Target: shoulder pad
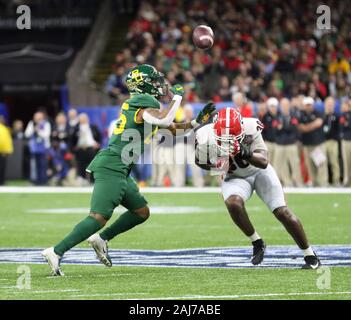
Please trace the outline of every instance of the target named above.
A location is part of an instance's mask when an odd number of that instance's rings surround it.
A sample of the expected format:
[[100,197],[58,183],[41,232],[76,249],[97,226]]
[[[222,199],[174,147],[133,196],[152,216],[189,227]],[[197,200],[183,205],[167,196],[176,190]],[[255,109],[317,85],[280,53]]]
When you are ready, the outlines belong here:
[[159,109],[160,107],[160,103],[156,98],[149,94],[133,94],[135,95],[131,95],[130,100],[129,98],[127,102],[131,107],[140,108],[152,108]]
[[262,123],[259,119],[255,118],[243,118],[244,129],[245,135],[250,135],[255,136],[261,133],[264,128],[263,124]]

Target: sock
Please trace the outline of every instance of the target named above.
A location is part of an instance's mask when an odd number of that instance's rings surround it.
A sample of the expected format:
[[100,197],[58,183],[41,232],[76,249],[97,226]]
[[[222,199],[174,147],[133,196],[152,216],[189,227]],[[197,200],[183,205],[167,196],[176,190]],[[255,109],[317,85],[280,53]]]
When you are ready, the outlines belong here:
[[101,224],[94,218],[89,216],[83,220],[76,225],[70,234],[66,236],[63,240],[54,247],[54,251],[57,255],[61,256],[67,251],[86,239],[90,236],[95,233],[102,228]]
[[257,240],[261,239],[261,238],[256,231],[250,236],[249,237],[252,242],[253,242]]
[[304,249],[302,250],[304,254],[304,256],[309,256],[313,255],[314,256],[315,254],[310,246],[306,249]]
[[112,224],[103,231],[100,235],[101,239],[109,241],[110,240],[119,234],[131,229],[132,228],[139,224],[143,223],[146,219],[132,212],[128,211],[126,211]]

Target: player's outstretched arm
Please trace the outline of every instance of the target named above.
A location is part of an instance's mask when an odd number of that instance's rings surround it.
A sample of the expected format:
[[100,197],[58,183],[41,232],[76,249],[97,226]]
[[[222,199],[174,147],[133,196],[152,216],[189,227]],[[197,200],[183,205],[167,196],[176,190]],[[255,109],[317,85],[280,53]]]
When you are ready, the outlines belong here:
[[193,126],[191,122],[177,123],[172,122],[167,128],[174,136],[179,135],[183,135],[188,133],[189,131],[189,130],[193,129]]
[[140,121],[144,120],[148,123],[159,126],[165,128],[169,127],[174,119],[176,112],[180,105],[182,98],[184,94],[184,89],[181,85],[177,84],[169,90],[174,94],[168,108],[161,110],[150,108],[143,109],[139,112],[137,116],[137,120]]
[[200,126],[207,124],[210,119],[214,114],[216,110],[215,104],[211,101],[210,100],[203,108],[199,113],[196,118],[191,121],[192,122],[176,123],[171,123],[169,127],[167,128],[172,132],[173,136],[177,134],[177,130],[182,130],[184,134],[188,130],[197,128]]
[[211,118],[216,112],[216,108],[215,104],[211,101],[209,101],[198,114],[196,118],[195,119],[191,121],[193,128],[196,128],[203,125],[207,124]]

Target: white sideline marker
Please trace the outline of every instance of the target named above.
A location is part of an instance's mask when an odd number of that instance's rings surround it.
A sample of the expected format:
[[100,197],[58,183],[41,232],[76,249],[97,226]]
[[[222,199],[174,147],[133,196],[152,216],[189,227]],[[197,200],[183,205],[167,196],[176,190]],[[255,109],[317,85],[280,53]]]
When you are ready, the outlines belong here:
[[[215,208],[205,208],[197,206],[151,206],[151,210],[152,214],[178,214],[211,213],[215,213],[219,210]],[[30,209],[26,210],[27,213],[48,214],[86,214],[91,209],[87,208],[46,208]],[[121,213],[125,211],[125,208],[119,207],[114,210],[115,213]]]
[[[7,186],[3,187],[0,187],[0,193],[31,193],[35,194],[54,193],[91,193],[93,189],[92,187],[36,187],[30,186],[18,187]],[[201,188],[191,187],[145,187],[140,189],[141,193],[196,193],[220,193],[222,188],[216,187],[205,187]],[[331,187],[329,188],[284,188],[284,192],[290,194],[351,194],[351,188],[337,188]]]

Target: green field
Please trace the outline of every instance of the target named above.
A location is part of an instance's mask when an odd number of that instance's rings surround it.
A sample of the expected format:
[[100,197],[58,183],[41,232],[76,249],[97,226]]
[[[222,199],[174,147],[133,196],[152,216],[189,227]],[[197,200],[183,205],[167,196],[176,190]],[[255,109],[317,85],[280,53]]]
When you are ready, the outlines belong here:
[[[272,269],[259,267],[252,269],[140,267],[117,266],[109,269],[102,266],[82,265],[62,265],[66,277],[52,277],[46,264],[29,264],[31,273],[31,289],[17,289],[16,284],[19,275],[17,271],[18,264],[1,263],[0,268],[0,299],[132,299],[159,298],[280,299],[351,299],[351,267],[331,267],[331,285],[329,289],[318,289],[316,282],[320,274],[315,271],[307,271],[294,268]],[[151,207],[173,207],[173,213],[165,214],[155,214],[144,224],[126,233],[119,236],[109,243],[109,248],[122,249],[165,249],[246,246],[250,244],[245,236],[233,225],[224,205],[220,194],[212,193],[163,193],[146,195]],[[53,245],[69,232],[74,225],[85,215],[84,209],[89,207],[89,194],[12,194],[0,193],[0,248],[44,248]],[[351,244],[351,196],[347,194],[288,194],[287,198],[289,205],[301,219],[312,244]],[[293,245],[292,241],[279,223],[255,195],[247,205],[253,223],[268,245]],[[177,213],[177,207],[198,207],[198,211]],[[88,248],[87,243],[82,243],[79,247]]]

